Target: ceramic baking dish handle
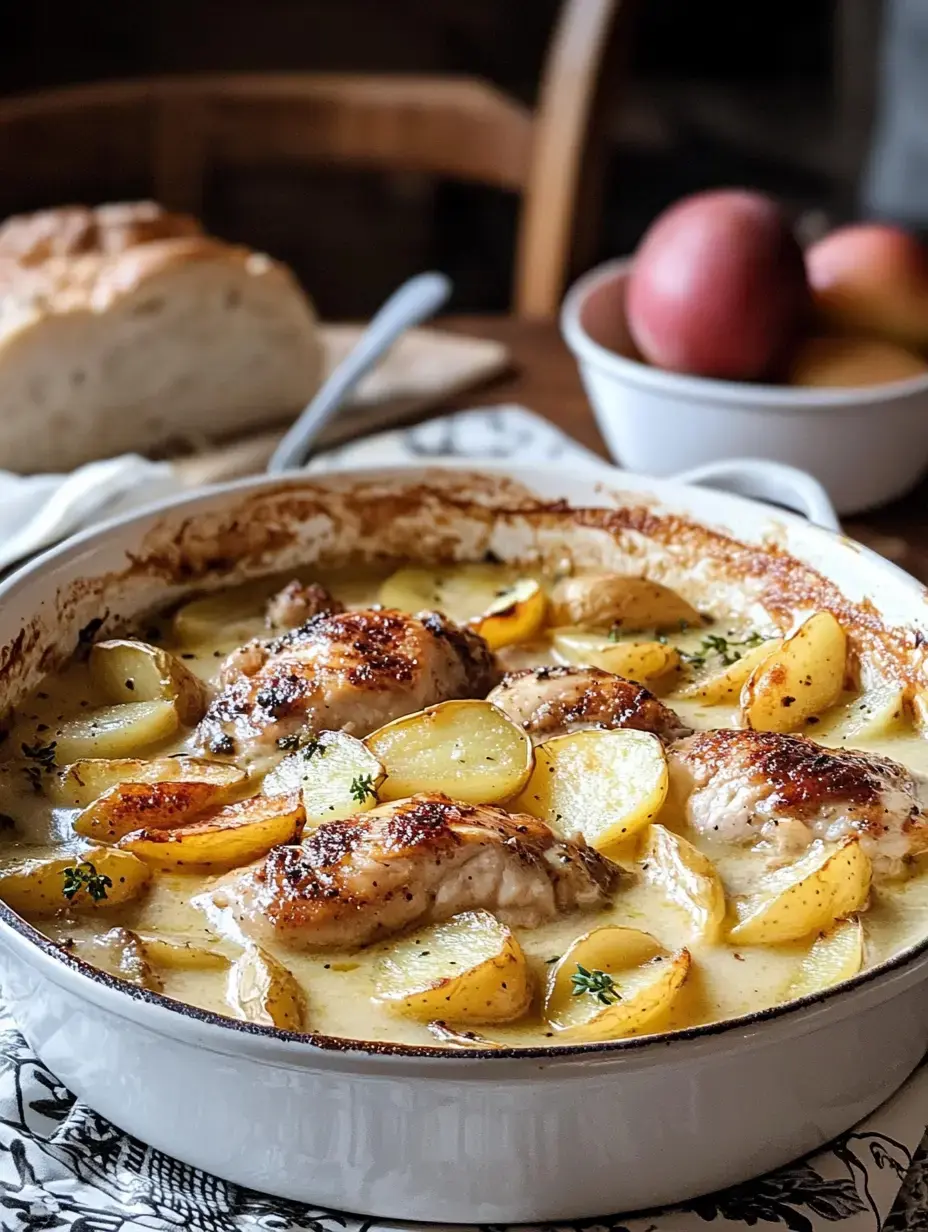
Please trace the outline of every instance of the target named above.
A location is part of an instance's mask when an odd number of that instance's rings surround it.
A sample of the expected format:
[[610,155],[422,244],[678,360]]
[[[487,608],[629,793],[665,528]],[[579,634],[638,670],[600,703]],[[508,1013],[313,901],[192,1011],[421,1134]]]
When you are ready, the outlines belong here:
[[734,459],[709,463],[675,474],[674,479],[685,483],[708,487],[754,499],[779,505],[801,514],[814,524],[829,530],[840,530],[839,520],[826,491],[819,481],[805,471],[785,464],[757,459]]

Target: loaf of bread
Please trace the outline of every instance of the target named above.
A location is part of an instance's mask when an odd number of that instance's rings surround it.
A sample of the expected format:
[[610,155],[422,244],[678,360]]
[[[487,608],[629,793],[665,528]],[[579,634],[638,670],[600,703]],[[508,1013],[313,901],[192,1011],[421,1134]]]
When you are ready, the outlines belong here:
[[177,441],[214,439],[286,419],[299,411],[317,390],[322,374],[322,348],[313,308],[287,268],[266,256],[207,237],[193,218],[167,213],[150,202],[84,209],[79,206],[11,219],[0,228],[0,468],[23,472],[68,470],[88,460],[129,451],[148,452]]

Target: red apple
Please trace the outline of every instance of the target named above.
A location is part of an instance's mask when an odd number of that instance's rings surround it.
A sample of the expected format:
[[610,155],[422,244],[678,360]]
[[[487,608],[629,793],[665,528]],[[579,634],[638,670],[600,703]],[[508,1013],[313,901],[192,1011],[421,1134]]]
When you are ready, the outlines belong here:
[[844,332],[881,338],[918,350],[928,350],[928,250],[913,236],[899,227],[876,223],[864,223],[839,228],[809,248],[806,254],[807,271],[819,320],[827,327]]
[[769,374],[785,354],[808,310],[809,298],[802,253],[778,205],[768,197],[744,190],[711,191],[685,199],[669,208],[651,225],[636,253],[628,284],[626,301],[628,328],[643,356],[654,365],[677,372],[734,380],[753,380]]

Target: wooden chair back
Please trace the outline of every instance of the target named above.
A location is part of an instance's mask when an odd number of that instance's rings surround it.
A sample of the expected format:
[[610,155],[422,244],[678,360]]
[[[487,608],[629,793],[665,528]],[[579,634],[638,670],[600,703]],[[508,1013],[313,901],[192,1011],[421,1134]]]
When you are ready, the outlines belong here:
[[536,109],[530,109],[478,78],[309,74],[216,74],[102,82],[0,100],[0,179],[27,182],[34,197],[44,185],[111,183],[115,167],[122,181],[140,184],[168,208],[200,213],[209,169],[322,164],[419,173],[482,184],[521,194],[513,299],[513,311],[528,318],[555,315],[569,268],[584,169],[610,36],[623,0],[564,0],[546,61]]

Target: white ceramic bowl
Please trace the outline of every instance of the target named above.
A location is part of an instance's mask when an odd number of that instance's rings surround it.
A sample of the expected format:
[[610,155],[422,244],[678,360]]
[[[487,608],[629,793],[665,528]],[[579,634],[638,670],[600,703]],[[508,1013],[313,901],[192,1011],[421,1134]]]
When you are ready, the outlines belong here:
[[[574,1218],[665,1204],[745,1180],[816,1148],[873,1110],[908,1076],[928,1048],[928,943],[919,944],[840,987],[781,1007],[671,1035],[551,1049],[466,1053],[294,1034],[230,1020],[122,983],[70,957],[0,904],[0,985],[31,1045],[68,1088],[126,1132],[230,1181],[305,1202],[392,1218],[490,1224]],[[833,607],[847,620],[859,604],[865,627],[850,626],[851,646],[864,664],[888,654],[902,677],[926,687],[928,668],[914,628],[926,625],[924,593],[914,580],[863,548],[803,520],[729,495],[622,473],[493,467],[478,475],[452,468],[250,480],[195,494],[80,536],[33,563],[0,587],[0,710],[14,703],[75,645],[86,622],[106,614],[103,637],[123,618],[188,594],[300,564],[388,554],[413,560],[478,559],[489,550],[509,560],[562,560],[566,547],[580,563],[654,571],[698,600],[694,586],[718,597],[729,584],[786,605]]]
[[623,315],[624,287],[630,262],[621,259],[596,267],[573,285],[564,302],[561,318],[563,337],[578,361],[581,377],[602,433],[614,458],[633,471],[664,476],[719,459],[754,457],[784,462],[808,471],[823,483],[839,513],[850,514],[887,502],[910,491],[928,466],[928,375],[861,389],[804,389],[697,378],[664,371],[637,361]]

